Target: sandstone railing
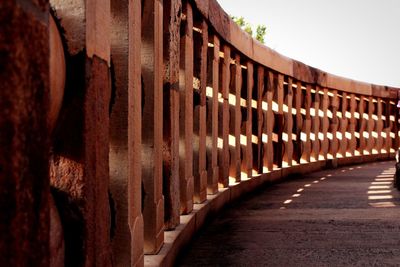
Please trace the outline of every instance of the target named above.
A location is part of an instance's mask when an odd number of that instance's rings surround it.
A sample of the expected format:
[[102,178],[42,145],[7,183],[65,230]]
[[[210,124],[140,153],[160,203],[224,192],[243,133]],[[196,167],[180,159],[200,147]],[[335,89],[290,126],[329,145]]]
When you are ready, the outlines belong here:
[[[265,183],[285,177],[343,164],[392,158],[399,144],[398,133],[397,88],[373,85],[338,77],[283,56],[252,39],[237,26],[214,0],[172,1],[152,0],[93,0],[79,1],[51,0],[50,4],[58,29],[52,21],[47,1],[25,0],[0,7],[0,17],[9,17],[7,31],[0,30],[0,46],[9,56],[0,58],[3,68],[0,96],[0,143],[0,188],[2,192],[2,220],[0,224],[0,261],[6,265],[61,266],[65,258],[65,266],[111,266],[172,265],[177,254],[210,215],[214,215],[227,203]],[[50,37],[50,48],[46,45]]]

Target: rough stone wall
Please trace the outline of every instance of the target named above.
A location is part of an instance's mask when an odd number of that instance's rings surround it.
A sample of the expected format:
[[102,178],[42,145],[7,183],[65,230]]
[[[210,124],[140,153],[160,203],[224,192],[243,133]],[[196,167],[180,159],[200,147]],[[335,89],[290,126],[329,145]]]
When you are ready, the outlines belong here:
[[0,113],[0,246],[0,262],[2,266],[49,266],[49,207],[48,201],[49,195],[48,162],[49,149],[48,134],[46,123],[46,115],[48,108],[49,81],[48,4],[46,0],[36,1],[3,1],[0,6]]

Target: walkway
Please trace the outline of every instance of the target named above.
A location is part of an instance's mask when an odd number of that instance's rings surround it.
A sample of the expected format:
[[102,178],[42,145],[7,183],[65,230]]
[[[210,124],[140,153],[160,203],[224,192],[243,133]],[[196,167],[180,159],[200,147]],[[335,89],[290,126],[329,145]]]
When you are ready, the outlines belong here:
[[400,195],[392,186],[394,167],[394,162],[378,162],[367,164],[317,172],[302,178],[275,185],[245,199],[223,213],[202,231],[180,261],[178,266],[400,266]]

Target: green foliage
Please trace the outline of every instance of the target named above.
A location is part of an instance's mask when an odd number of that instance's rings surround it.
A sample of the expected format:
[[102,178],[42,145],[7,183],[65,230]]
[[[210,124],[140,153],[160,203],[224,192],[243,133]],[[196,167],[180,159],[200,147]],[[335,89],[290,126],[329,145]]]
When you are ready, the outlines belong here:
[[240,17],[232,16],[233,21],[238,24],[241,28],[251,36],[259,41],[264,44],[265,43],[266,27],[265,25],[261,25],[261,24],[256,26],[256,32],[254,36],[253,32],[253,28],[251,24],[245,21],[246,20],[242,17]]
[[265,38],[264,40],[266,33],[266,26],[264,25],[257,25],[256,32],[256,36],[255,38],[259,41],[264,44],[265,42]]

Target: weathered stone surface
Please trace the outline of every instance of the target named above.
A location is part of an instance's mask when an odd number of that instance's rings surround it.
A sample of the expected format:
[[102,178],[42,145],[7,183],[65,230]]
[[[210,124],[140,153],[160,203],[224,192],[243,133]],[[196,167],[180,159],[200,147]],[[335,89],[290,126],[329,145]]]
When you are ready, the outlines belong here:
[[283,140],[284,142],[285,149],[284,150],[283,159],[283,163],[285,167],[292,166],[293,156],[293,116],[292,112],[293,102],[293,96],[292,79],[290,78],[289,77],[287,86],[285,97],[284,104],[287,108],[287,111],[284,111],[284,127],[283,132],[286,136],[287,140]]
[[180,0],[164,2],[164,20],[163,29],[164,45],[163,50],[164,56],[164,76],[163,87],[164,99],[163,132],[163,192],[165,204],[165,223],[166,229],[173,229],[179,225],[180,219],[179,217],[180,213],[179,166],[179,148],[180,128],[179,111],[180,107],[179,98],[179,72],[180,34],[181,20],[182,4]]
[[113,93],[112,104],[110,109],[110,190],[112,201],[112,238],[113,266],[143,266],[143,228],[142,205],[141,149],[141,117],[142,98],[141,92],[140,39],[132,36],[141,36],[141,2],[137,0],[133,1],[111,1],[111,49],[113,72]]
[[263,106],[264,84],[265,77],[264,74],[264,69],[262,66],[258,66],[257,71],[257,121],[256,125],[254,125],[257,129],[257,148],[255,160],[253,161],[255,166],[256,171],[260,174],[263,173],[263,138],[264,118],[264,114],[262,106]]
[[200,82],[198,90],[194,96],[194,152],[193,157],[194,161],[193,163],[194,185],[194,203],[199,204],[207,200],[207,177],[206,154],[206,111],[207,69],[208,32],[208,28],[207,23],[203,20],[199,20],[194,23],[202,32],[194,32],[194,62],[198,64],[194,64],[194,74]]
[[85,37],[86,41],[86,51],[89,58],[96,56],[100,58],[110,64],[110,27],[111,23],[110,12],[110,0],[85,0],[85,21],[86,23],[85,28],[86,33]]
[[0,76],[1,80],[0,91],[0,207],[0,261],[2,266],[49,266],[49,186],[48,171],[49,149],[49,132],[47,126],[47,118],[49,106],[49,56],[48,1],[5,1],[0,4]]
[[240,60],[240,56],[235,54],[235,64],[230,66],[231,70],[230,85],[229,91],[230,95],[229,99],[235,100],[231,101],[229,107],[230,112],[229,135],[230,133],[229,142],[230,163],[229,167],[229,177],[239,183],[241,179],[241,165],[242,161],[241,150],[241,141],[240,143],[242,117],[241,106],[242,75],[242,72]]
[[274,92],[274,74],[272,71],[268,71],[267,75],[268,81],[266,87],[266,92],[263,99],[264,103],[263,104],[268,109],[264,111],[264,128],[265,138],[263,138],[264,148],[264,165],[268,171],[273,171],[273,165],[274,153],[275,153],[273,145],[273,131],[275,120],[272,108]]
[[284,87],[284,78],[282,74],[274,75],[273,85],[274,85],[273,89],[274,91],[272,109],[274,114],[274,118],[273,137],[272,139],[274,151],[273,163],[275,167],[281,168],[282,164],[283,150],[284,148],[282,136],[283,130],[283,110],[284,90],[283,85]]
[[319,138],[320,126],[320,120],[319,115],[321,103],[320,98],[320,93],[319,95],[320,88],[316,87],[315,91],[312,95],[313,100],[312,107],[314,109],[314,113],[312,116],[312,128],[311,133],[313,136],[312,141],[311,139],[312,145],[311,160],[313,161],[317,161],[319,160],[320,150],[320,142]]
[[182,25],[184,30],[181,36],[180,81],[179,79],[180,89],[180,142],[179,146],[180,154],[179,171],[180,183],[180,194],[181,214],[187,214],[191,212],[193,208],[194,180],[193,175],[193,63],[193,12],[190,4],[186,3],[183,8],[183,11],[186,15],[186,22]]
[[210,77],[210,81],[207,83],[212,86],[212,92],[210,92],[212,96],[208,100],[208,113],[207,111],[208,116],[207,133],[208,131],[207,154],[208,165],[207,192],[209,194],[214,194],[218,192],[218,176],[219,172],[218,165],[218,130],[219,126],[218,121],[218,113],[219,106],[218,102],[219,82],[219,57],[220,45],[218,37],[215,35],[209,37],[213,44],[213,48],[209,50],[209,55],[208,64],[210,72],[208,76]]
[[329,145],[329,139],[328,135],[329,127],[329,122],[328,111],[330,103],[330,99],[328,93],[328,89],[325,88],[321,90],[323,90],[322,105],[322,112],[323,116],[322,121],[322,136],[323,140],[321,142],[321,149],[322,159],[326,160],[328,159]]
[[132,108],[128,123],[128,141],[131,157],[131,161],[129,170],[131,179],[128,203],[130,207],[129,213],[130,215],[129,228],[131,232],[131,263],[135,266],[143,266],[144,262],[143,254],[144,250],[144,224],[142,212],[143,204],[143,196],[142,169],[141,171],[142,163],[141,151],[142,149],[142,103],[143,97],[142,93],[141,72],[141,39],[136,37],[141,35],[141,0],[130,1],[129,18],[130,23],[128,24],[129,38],[129,86],[132,90],[129,96],[128,106]]
[[354,93],[353,95],[352,93],[350,96],[350,116],[348,132],[350,133],[349,146],[350,155],[351,153],[354,157],[356,151],[357,145],[356,134],[356,124],[357,122],[356,115],[355,113],[358,107],[357,104]]
[[[108,148],[109,140],[109,107],[111,91],[110,84],[110,75],[107,62],[95,57],[91,59],[85,58],[80,64],[86,62],[85,72],[82,65],[71,65],[67,64],[68,68],[73,68],[77,73],[68,72],[71,78],[66,86],[66,97],[60,116],[60,122],[55,132],[54,151],[50,172],[51,184],[55,188],[54,193],[57,206],[59,210],[65,233],[66,259],[66,266],[75,266],[79,265],[88,266],[96,265],[105,266],[111,266],[110,227],[109,178],[109,152]],[[71,63],[79,63],[71,59]],[[74,84],[72,77],[76,79]]]
[[383,120],[382,117],[383,113],[383,109],[382,98],[378,98],[377,101],[377,108],[376,112],[377,120],[375,124],[375,131],[377,135],[375,147],[376,151],[376,153],[381,153],[382,151],[381,152],[383,145],[383,138],[382,134],[384,126]]
[[229,112],[229,87],[231,74],[230,73],[231,51],[229,46],[225,45],[223,47],[224,57],[221,72],[221,84],[222,106],[222,110],[219,112],[222,123],[220,123],[220,137],[222,140],[222,147],[219,151],[219,182],[222,187],[228,187],[229,183],[229,164],[230,160],[229,149],[229,123],[230,119]]
[[247,174],[247,178],[251,178],[253,170],[253,143],[252,139],[253,131],[253,110],[252,106],[253,92],[253,88],[255,83],[254,80],[254,67],[251,62],[247,62],[247,88],[245,88],[247,94],[246,101],[246,121],[244,122],[245,126],[246,146],[244,153],[245,154],[244,161],[245,166],[243,171]]
[[348,129],[348,123],[349,119],[347,117],[349,113],[348,112],[348,102],[349,102],[347,97],[348,95],[347,93],[343,93],[341,98],[340,99],[340,103],[341,108],[339,111],[341,115],[341,117],[339,120],[340,124],[339,133],[340,133],[339,138],[339,147],[340,145],[339,152],[339,157],[346,157],[348,149],[348,135],[346,135],[346,133]]
[[337,136],[337,132],[339,128],[339,119],[337,115],[338,113],[339,105],[339,101],[338,94],[337,90],[334,90],[331,104],[332,118],[330,125],[330,131],[332,135],[332,139],[330,143],[330,147],[329,152],[332,156],[333,159],[337,158],[337,154],[339,147],[339,141]]
[[216,0],[210,0],[208,4],[209,10],[208,8],[208,13],[209,17],[208,18],[214,29],[216,29],[217,33],[225,40],[229,41],[230,39],[230,22],[231,20],[228,14],[223,11],[219,4]]
[[310,136],[312,124],[311,115],[312,98],[311,93],[311,85],[307,84],[305,92],[303,92],[304,96],[303,103],[303,107],[305,111],[304,119],[303,121],[302,134],[301,138],[303,143],[303,150],[302,157],[303,163],[307,163],[310,162],[312,145]]
[[64,31],[64,36],[67,43],[68,53],[72,56],[76,55],[84,50],[86,41],[85,38],[85,27],[86,23],[85,20],[86,16],[85,11],[85,2],[77,0],[68,1],[60,0],[50,0],[50,4],[52,8],[55,12],[58,19],[60,19],[60,23]]
[[160,249],[164,240],[164,200],[162,194],[162,168],[163,126],[163,54],[162,3],[157,0],[145,1],[142,10],[142,38],[141,61],[143,103],[142,130],[142,152],[141,159],[142,165],[143,197],[144,201],[143,205],[144,231],[144,252],[147,254],[156,254]]
[[375,141],[372,134],[373,134],[373,130],[375,125],[375,122],[373,116],[375,109],[372,97],[368,97],[368,104],[367,102],[368,108],[368,114],[367,119],[368,117],[367,126],[368,137],[367,140],[367,152],[368,154],[372,154],[372,150],[375,144]]

